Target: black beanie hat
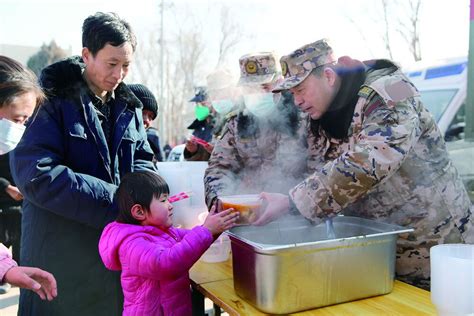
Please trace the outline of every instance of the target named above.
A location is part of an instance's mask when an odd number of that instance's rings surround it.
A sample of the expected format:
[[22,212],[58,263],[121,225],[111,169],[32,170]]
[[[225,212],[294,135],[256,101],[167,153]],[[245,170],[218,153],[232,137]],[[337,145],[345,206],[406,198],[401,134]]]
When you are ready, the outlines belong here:
[[129,84],[127,85],[135,95],[141,102],[143,104],[144,110],[148,110],[152,112],[154,115],[153,119],[157,118],[158,110],[158,104],[152,92],[145,86],[141,84]]

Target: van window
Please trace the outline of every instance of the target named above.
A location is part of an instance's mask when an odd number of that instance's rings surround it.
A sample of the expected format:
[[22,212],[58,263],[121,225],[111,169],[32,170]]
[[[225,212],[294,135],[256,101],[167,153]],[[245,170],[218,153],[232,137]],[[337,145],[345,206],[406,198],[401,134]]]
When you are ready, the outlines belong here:
[[444,112],[459,89],[445,89],[443,90],[428,90],[420,91],[423,104],[426,106],[435,119],[436,122],[438,122]]
[[463,103],[457,112],[450,124],[446,132],[445,136],[445,140],[449,142],[450,141],[455,141],[466,138],[465,137],[464,130],[466,124],[465,123],[466,116],[465,109],[465,103]]

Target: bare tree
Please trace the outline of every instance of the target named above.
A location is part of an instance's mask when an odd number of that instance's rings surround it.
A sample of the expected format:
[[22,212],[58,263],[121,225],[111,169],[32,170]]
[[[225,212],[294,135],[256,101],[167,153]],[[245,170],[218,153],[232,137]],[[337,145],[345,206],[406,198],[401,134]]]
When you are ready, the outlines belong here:
[[[384,44],[384,47],[390,59],[394,59],[393,46],[393,41],[394,35],[398,34],[408,43],[409,49],[416,61],[421,59],[419,28],[421,5],[422,0],[405,0],[401,1],[393,0],[384,0],[380,1],[374,0],[373,5],[382,4],[373,14],[368,14],[373,16],[374,28],[381,30],[381,38]],[[374,45],[372,40],[366,36],[366,32],[362,29],[358,22],[353,20],[349,14],[345,14],[348,20],[356,29],[360,34],[363,40],[369,48]],[[368,12],[370,8],[366,8],[363,10]],[[383,27],[376,27],[378,25]]]
[[236,46],[242,38],[243,34],[241,29],[234,19],[233,14],[230,8],[226,5],[222,5],[220,12],[220,18],[221,34],[219,42],[219,52],[217,64],[217,69],[225,63],[226,59],[230,50]]
[[402,6],[408,2],[408,9],[405,5],[404,10],[408,18],[408,22],[406,22],[402,19],[399,20],[399,26],[397,30],[407,43],[415,61],[418,61],[422,59],[421,49],[420,45],[419,26],[419,18],[422,0],[407,0],[402,1],[397,1],[397,5]]
[[[167,141],[172,145],[181,143],[184,137],[188,133],[187,126],[193,119],[194,108],[190,106],[188,100],[194,93],[194,89],[197,83],[202,81],[205,74],[203,67],[212,63],[207,62],[207,56],[213,56],[212,51],[218,47],[217,66],[224,64],[228,56],[239,42],[242,36],[242,32],[237,22],[233,19],[233,15],[228,7],[224,6],[220,9],[220,36],[219,41],[213,42],[204,36],[202,21],[191,9],[183,9],[176,6],[168,6],[165,38],[160,39],[160,29],[154,30],[144,39],[140,41],[135,54],[135,64],[127,82],[139,82],[148,86],[158,98],[160,75],[163,70],[164,84],[163,91],[164,99],[160,107],[160,113],[163,124],[160,128],[163,146]],[[160,59],[161,44],[163,48],[164,66],[161,70]],[[155,126],[159,121],[155,120]]]
[[166,69],[166,89],[168,98],[163,112],[164,120],[167,124],[166,133],[165,138],[179,144],[186,133],[185,119],[190,119],[191,109],[188,104],[187,99],[192,95],[196,76],[201,66],[204,49],[202,33],[197,25],[187,30],[180,29],[173,40],[172,51],[168,50]]
[[390,59],[393,59],[392,48],[391,50],[390,41],[389,17],[388,14],[388,0],[382,0],[382,6],[384,22],[384,33],[383,37],[385,45],[385,47],[389,55]]
[[369,41],[364,32],[361,28],[359,24],[348,14],[345,15],[349,22],[353,25],[360,35],[363,41],[366,45],[364,45],[368,48],[370,55],[374,55],[372,50],[371,47],[370,41]]
[[159,38],[156,31],[148,33],[148,37],[141,41],[137,47],[135,54],[135,60],[133,66],[133,71],[129,77],[129,81],[143,84],[150,88],[154,93],[158,93],[159,76],[160,72],[159,65],[160,56],[159,43]]

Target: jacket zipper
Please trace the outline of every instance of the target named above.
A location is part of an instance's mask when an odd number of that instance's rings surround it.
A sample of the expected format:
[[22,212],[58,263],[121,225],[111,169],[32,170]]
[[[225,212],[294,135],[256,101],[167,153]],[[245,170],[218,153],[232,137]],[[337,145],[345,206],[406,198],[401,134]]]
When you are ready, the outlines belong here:
[[[88,120],[82,95],[80,97],[83,113],[85,120],[87,126],[92,135],[93,138],[98,148],[99,148],[99,145],[95,134],[93,133],[89,123]],[[107,171],[111,182],[109,182],[113,184],[114,182],[111,171],[110,167],[108,166],[104,157],[103,156],[101,151],[99,149],[99,154],[102,160],[103,164]]]

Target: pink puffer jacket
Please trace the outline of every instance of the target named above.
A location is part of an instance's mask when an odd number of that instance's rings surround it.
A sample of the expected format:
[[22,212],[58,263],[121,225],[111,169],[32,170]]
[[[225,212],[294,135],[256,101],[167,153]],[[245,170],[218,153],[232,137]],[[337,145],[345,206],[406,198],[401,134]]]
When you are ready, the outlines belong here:
[[0,284],[4,283],[3,282],[4,275],[5,275],[7,271],[13,267],[17,266],[17,263],[13,260],[11,255],[9,251],[4,245],[0,243]]
[[156,227],[125,224],[114,222],[106,226],[99,241],[99,252],[106,267],[111,270],[121,270],[121,280],[124,296],[124,308],[123,315],[151,316],[158,315],[191,315],[192,312],[189,275],[188,271],[214,240],[208,229],[202,226],[198,226],[190,230],[171,228],[166,232]]

